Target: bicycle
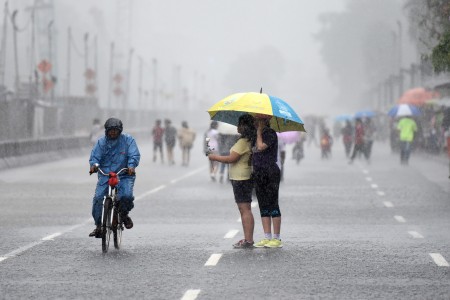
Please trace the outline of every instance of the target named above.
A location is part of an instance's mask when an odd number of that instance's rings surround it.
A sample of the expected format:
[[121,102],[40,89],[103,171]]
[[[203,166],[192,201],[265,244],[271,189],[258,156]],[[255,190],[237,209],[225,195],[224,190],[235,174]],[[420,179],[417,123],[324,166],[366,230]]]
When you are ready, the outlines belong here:
[[98,172],[103,175],[109,177],[108,182],[109,187],[108,190],[108,195],[104,197],[102,215],[101,227],[102,249],[103,253],[107,253],[109,247],[111,232],[113,233],[114,248],[119,249],[121,245],[122,239],[122,234],[124,227],[123,221],[121,216],[117,194],[118,190],[117,188],[119,181],[119,175],[124,172],[129,170],[127,168],[123,168],[119,171],[117,173],[113,172],[106,173],[101,169],[97,167]]

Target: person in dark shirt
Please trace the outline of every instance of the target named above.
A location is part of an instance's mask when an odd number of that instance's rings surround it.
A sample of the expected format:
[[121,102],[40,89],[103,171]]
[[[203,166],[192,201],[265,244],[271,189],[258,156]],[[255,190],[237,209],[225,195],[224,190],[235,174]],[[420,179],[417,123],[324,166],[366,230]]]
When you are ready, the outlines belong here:
[[[252,148],[253,177],[255,186],[255,191],[259,206],[264,233],[264,239],[253,245],[256,247],[262,247],[279,248],[283,246],[280,235],[281,221],[281,215],[278,202],[279,188],[281,176],[280,169],[277,164],[278,146],[278,138],[275,131],[270,128],[270,122],[271,116],[265,115],[255,114],[255,126],[257,130],[256,140]],[[272,223],[273,225],[273,236],[272,233]]]

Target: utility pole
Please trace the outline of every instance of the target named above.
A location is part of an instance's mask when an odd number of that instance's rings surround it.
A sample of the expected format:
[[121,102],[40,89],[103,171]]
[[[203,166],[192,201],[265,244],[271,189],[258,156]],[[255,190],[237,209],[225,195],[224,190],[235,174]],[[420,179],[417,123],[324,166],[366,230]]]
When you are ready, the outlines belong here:
[[70,96],[71,76],[71,44],[72,38],[71,27],[68,27],[67,34],[68,37],[67,42],[67,67],[66,65],[67,71],[66,69],[67,73],[66,94],[68,98]]
[[143,64],[143,60],[141,56],[138,57],[139,61],[139,66],[138,91],[138,109],[143,109],[143,107],[141,107],[142,103],[142,90]]
[[111,42],[110,47],[110,66],[109,79],[108,98],[107,100],[108,110],[111,110],[112,106],[112,96],[113,88],[114,68],[114,49],[115,47],[114,42]]
[[398,30],[399,30],[398,37],[398,64],[399,84],[399,97],[400,95],[400,98],[404,91],[403,73],[402,70],[402,24],[401,22],[397,20]]
[[86,97],[88,94],[87,90],[88,84],[88,79],[86,75],[88,70],[88,63],[89,49],[88,44],[89,34],[86,32],[84,36],[85,53],[84,54],[85,66],[85,70],[83,74],[85,75],[85,91]]
[[15,77],[15,88],[16,94],[18,93],[19,89],[19,84],[20,80],[19,75],[19,67],[18,54],[17,35],[18,30],[19,30],[16,24],[16,17],[18,12],[19,11],[15,10],[12,15],[12,21],[14,32],[13,36],[14,48],[14,58],[15,72],[16,70]]
[[9,13],[8,5],[8,1],[5,1],[4,13],[3,28],[1,44],[0,55],[0,88],[4,89],[3,88],[5,85],[5,72],[6,52],[7,32],[8,17]]
[[[52,34],[51,29],[54,22],[53,20],[49,22],[48,27],[48,40],[49,46],[48,44],[49,50],[49,62],[51,63],[53,62],[52,51]],[[53,105],[55,98],[54,78],[52,70],[53,68],[49,70],[50,81],[52,82],[53,86],[51,90],[51,102]]]
[[134,48],[130,48],[128,57],[127,70],[127,76],[126,80],[127,80],[126,86],[125,99],[123,106],[124,110],[126,107],[126,105],[130,105],[129,101],[130,101],[129,93],[130,89],[130,82],[132,63],[132,57],[134,52]]

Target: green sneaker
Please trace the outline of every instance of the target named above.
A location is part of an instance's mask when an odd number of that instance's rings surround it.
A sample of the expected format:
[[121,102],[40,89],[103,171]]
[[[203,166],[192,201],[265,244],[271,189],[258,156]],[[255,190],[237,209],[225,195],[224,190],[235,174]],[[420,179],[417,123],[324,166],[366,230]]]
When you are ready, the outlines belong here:
[[267,244],[266,242],[265,247],[272,248],[279,248],[283,247],[283,245],[281,241],[282,240],[276,239],[271,239]]
[[270,242],[270,240],[268,239],[264,239],[260,241],[259,242],[254,244],[253,246],[257,248],[261,248],[266,247],[264,246]]

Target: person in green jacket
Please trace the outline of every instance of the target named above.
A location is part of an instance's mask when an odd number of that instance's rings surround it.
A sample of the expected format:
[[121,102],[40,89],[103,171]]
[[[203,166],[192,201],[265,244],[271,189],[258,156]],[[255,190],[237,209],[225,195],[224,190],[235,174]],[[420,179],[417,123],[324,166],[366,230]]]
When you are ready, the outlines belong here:
[[400,150],[401,148],[400,155],[400,160],[401,164],[406,165],[408,164],[409,159],[411,151],[411,145],[414,139],[415,132],[417,132],[417,125],[415,121],[411,118],[406,116],[400,119],[397,125],[397,129],[399,130]]

